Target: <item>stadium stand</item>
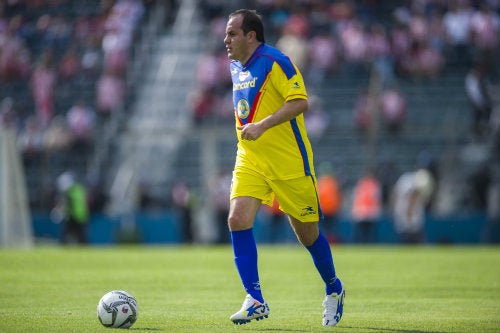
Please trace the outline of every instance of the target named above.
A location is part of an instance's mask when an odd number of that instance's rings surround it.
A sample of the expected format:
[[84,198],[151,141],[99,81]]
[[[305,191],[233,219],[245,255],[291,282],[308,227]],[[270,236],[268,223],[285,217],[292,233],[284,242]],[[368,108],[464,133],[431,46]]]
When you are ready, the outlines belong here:
[[[219,1],[199,0],[171,1],[99,0],[79,1],[59,0],[3,2],[0,17],[0,33],[5,41],[10,35],[19,61],[13,67],[0,65],[0,99],[2,103],[2,121],[19,132],[19,137],[29,127],[29,146],[22,147],[31,207],[36,210],[49,210],[53,202],[55,178],[65,170],[72,169],[98,191],[97,195],[110,197],[110,208],[116,212],[138,207],[137,190],[161,207],[168,207],[171,186],[174,180],[183,180],[203,198],[209,193],[207,179],[232,166],[236,151],[228,82],[225,76],[223,39],[226,16],[233,9],[257,4],[266,19],[270,43],[278,43],[288,21],[297,22],[305,21],[307,40],[325,29],[337,48],[337,61],[308,91],[319,100],[321,113],[328,121],[328,126],[313,142],[317,162],[332,161],[347,193],[368,165],[376,165],[381,173],[392,173],[388,186],[400,173],[413,168],[422,153],[438,163],[439,177],[465,178],[460,171],[448,172],[453,164],[456,168],[464,147],[473,144],[488,146],[489,142],[478,142],[469,134],[470,112],[464,88],[464,79],[470,64],[455,53],[454,46],[448,43],[440,21],[451,10],[442,1],[396,2],[332,1],[293,1],[279,6],[272,1],[235,1],[224,7]],[[380,91],[391,84],[396,85],[406,98],[407,111],[398,133],[389,132],[382,122],[377,122],[376,135],[369,141],[356,127],[354,113],[360,92],[369,91],[378,76]],[[67,142],[73,140],[71,132],[66,140],[56,140],[66,133],[60,122],[79,99],[96,115],[90,147],[87,154]],[[31,79],[42,55],[49,49],[52,65],[45,66],[57,72],[52,104],[36,99],[32,93]],[[376,24],[381,24],[390,47],[388,52],[383,39],[376,48],[378,57],[350,58],[342,41],[349,36],[369,39],[369,33]],[[210,75],[216,77],[208,91],[213,100],[202,118],[194,117],[193,100],[202,93],[199,78]],[[44,142],[50,125],[32,119],[40,108],[51,115],[56,135],[49,149]],[[129,19],[128,34],[116,35],[122,26],[118,18]],[[465,10],[472,16],[479,12],[479,5],[473,0]],[[105,56],[105,47],[113,49],[117,40],[124,50]],[[210,59],[214,67],[198,69],[199,59]],[[408,64],[434,63],[433,68],[415,68]],[[472,40],[465,46],[474,54],[480,53]],[[500,64],[493,62],[491,82],[498,82],[495,72]],[[101,94],[100,87],[109,88],[111,92]],[[6,45],[0,46],[2,56],[6,55]],[[388,63],[393,65],[391,72],[384,72]],[[419,62],[419,56],[425,56],[428,61]],[[303,71],[310,80],[307,67]],[[497,16],[500,8],[493,8]],[[408,54],[400,54],[402,47]]]

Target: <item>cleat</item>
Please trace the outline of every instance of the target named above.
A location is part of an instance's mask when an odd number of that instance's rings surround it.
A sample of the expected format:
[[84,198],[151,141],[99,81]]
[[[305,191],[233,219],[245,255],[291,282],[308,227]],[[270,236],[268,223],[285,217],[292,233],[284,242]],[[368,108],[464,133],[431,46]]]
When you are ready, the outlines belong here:
[[234,324],[239,325],[247,324],[254,319],[258,321],[262,319],[268,318],[269,312],[269,307],[266,302],[261,303],[248,294],[245,299],[240,310],[231,316],[230,319]]
[[342,290],[340,294],[334,293],[326,296],[323,302],[324,311],[323,314],[323,326],[335,326],[339,322],[341,318],[343,313],[343,309],[345,294],[345,290],[342,284]]

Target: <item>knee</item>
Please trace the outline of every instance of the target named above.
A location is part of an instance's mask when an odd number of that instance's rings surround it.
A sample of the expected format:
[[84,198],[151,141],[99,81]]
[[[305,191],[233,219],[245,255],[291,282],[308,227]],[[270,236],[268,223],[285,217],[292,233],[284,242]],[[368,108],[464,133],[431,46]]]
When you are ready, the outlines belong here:
[[299,227],[294,228],[298,241],[304,246],[307,247],[312,245],[317,239],[319,235],[319,230],[317,226],[317,223],[301,223],[303,224]]
[[297,235],[297,237],[299,241],[303,246],[308,247],[314,244],[314,243],[317,239],[319,235],[318,233],[310,233],[312,234],[302,235]]
[[228,226],[230,231],[236,231],[248,229],[252,227],[252,225],[253,221],[250,221],[242,216],[235,214],[230,214],[228,217]]

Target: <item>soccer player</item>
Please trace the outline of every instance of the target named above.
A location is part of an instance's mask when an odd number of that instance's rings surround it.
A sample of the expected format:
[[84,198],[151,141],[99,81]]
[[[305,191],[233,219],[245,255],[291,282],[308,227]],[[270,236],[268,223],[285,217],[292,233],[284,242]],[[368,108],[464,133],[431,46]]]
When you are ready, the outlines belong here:
[[324,299],[323,326],[334,326],[341,320],[345,293],[342,283],[336,274],[329,244],[325,236],[319,231],[318,223],[322,216],[318,198],[312,150],[305,128],[303,114],[308,108],[307,95],[302,76],[297,67],[279,50],[265,43],[263,25],[260,15],[254,10],[241,9],[229,14],[224,41],[231,64],[230,69],[233,85],[233,98],[238,146],[232,182],[230,209],[228,220],[234,254],[234,261],[247,295],[240,310],[229,318],[236,324],[243,324],[268,317],[270,309],[263,297],[260,285],[257,261],[257,248],[253,233],[253,222],[261,204],[273,205],[274,196],[278,200],[281,210],[285,212],[298,239],[308,250],[318,271],[326,286],[326,295]]

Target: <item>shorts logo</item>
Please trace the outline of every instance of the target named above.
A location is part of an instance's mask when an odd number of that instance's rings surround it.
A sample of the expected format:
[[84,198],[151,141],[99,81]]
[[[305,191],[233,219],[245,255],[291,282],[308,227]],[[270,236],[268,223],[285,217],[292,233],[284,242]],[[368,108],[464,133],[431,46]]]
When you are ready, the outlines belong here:
[[314,207],[309,206],[305,206],[307,207],[302,208],[302,213],[299,215],[302,216],[312,215],[316,214],[316,211],[312,208]]
[[237,106],[237,113],[239,118],[241,119],[245,119],[249,116],[250,112],[250,108],[248,102],[244,99],[242,99],[238,101]]

